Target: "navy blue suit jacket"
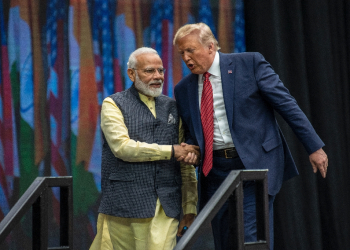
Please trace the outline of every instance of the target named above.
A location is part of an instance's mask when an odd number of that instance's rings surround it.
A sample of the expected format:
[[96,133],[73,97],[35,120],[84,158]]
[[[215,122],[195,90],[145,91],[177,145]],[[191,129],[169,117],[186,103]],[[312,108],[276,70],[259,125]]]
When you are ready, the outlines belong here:
[[[278,112],[289,125],[310,154],[321,148],[324,144],[317,134],[309,121],[271,66],[260,53],[243,53],[225,54],[219,52],[220,58],[220,65],[223,95],[228,121],[233,142],[246,169],[269,169],[268,176],[269,195],[276,195],[280,189],[283,181],[296,176],[298,172],[282,133],[275,119],[274,110]],[[175,96],[179,112],[183,122],[185,130],[186,143],[200,146],[202,161],[204,154],[204,141],[199,108],[198,85],[198,75],[190,74],[180,81],[175,88]]]

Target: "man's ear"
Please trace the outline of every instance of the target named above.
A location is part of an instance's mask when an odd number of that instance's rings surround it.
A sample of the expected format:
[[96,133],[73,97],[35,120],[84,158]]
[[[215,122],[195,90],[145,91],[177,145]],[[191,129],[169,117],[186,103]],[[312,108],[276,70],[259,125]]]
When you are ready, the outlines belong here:
[[135,71],[133,69],[129,68],[127,69],[127,73],[131,81],[134,82],[136,77]]
[[208,48],[209,48],[210,53],[215,52],[214,47],[214,43],[212,42],[210,43]]

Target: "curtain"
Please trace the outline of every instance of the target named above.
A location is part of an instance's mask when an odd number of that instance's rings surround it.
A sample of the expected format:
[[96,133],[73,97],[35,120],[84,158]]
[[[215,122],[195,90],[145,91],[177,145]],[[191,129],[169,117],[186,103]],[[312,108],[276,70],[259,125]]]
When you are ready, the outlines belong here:
[[246,41],[247,51],[257,51],[262,53],[271,64],[307,116],[326,145],[324,149],[329,158],[329,166],[326,179],[322,178],[320,174],[314,174],[305,151],[288,126],[283,120],[278,119],[291,150],[299,171],[300,175],[284,183],[281,192],[277,195],[275,203],[275,249],[292,250],[350,249],[350,218],[349,214],[350,206],[349,186],[350,169],[348,163],[350,159],[350,50],[350,2],[345,0],[321,0],[259,1],[245,0],[246,26]]

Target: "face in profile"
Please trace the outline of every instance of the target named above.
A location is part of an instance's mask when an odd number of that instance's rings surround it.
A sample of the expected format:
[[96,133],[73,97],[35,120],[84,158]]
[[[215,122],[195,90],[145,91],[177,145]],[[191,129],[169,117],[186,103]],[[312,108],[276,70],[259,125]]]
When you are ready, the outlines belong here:
[[190,34],[183,37],[178,40],[176,44],[178,49],[178,51],[184,61],[193,74],[202,74],[206,72],[210,67],[212,63],[215,56],[215,52],[213,42],[208,45],[204,45],[200,43],[198,34],[194,32],[190,33]]

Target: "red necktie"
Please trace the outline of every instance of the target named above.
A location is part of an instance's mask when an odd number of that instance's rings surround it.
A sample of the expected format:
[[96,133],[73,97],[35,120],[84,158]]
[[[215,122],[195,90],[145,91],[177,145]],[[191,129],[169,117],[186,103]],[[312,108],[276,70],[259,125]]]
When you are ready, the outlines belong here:
[[210,73],[207,72],[203,74],[204,81],[203,82],[203,88],[201,100],[201,120],[204,136],[205,145],[205,149],[203,165],[203,172],[206,177],[212,168],[213,156],[213,144],[214,122],[213,96],[212,86],[209,79]]

